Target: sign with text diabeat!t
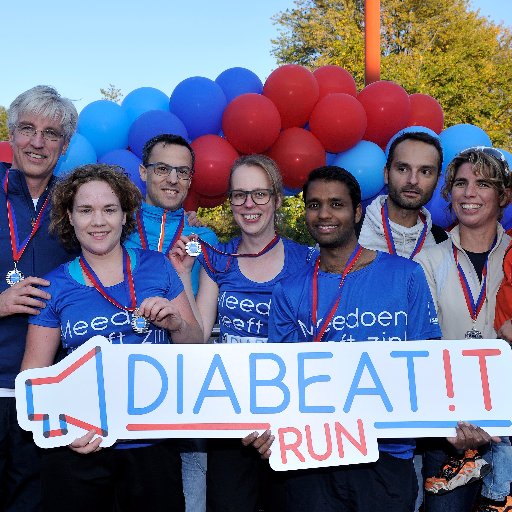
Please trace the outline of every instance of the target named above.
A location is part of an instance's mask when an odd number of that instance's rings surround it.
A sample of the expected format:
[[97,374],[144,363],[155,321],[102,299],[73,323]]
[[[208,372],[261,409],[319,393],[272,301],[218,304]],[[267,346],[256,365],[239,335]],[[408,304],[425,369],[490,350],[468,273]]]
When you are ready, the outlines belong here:
[[509,397],[507,378],[512,367],[512,351],[503,340],[490,340],[327,343],[196,345],[114,345],[97,335],[53,367],[25,370],[16,378],[16,395],[19,425],[33,433],[35,441],[41,447],[64,446],[93,428],[103,438],[102,446],[111,446],[118,440],[175,437],[243,437],[254,430],[262,432],[269,427],[275,436],[270,464],[276,470],[342,465],[375,461],[378,457],[378,438],[402,438],[452,436],[458,420],[470,421],[495,435],[512,435],[512,404]]

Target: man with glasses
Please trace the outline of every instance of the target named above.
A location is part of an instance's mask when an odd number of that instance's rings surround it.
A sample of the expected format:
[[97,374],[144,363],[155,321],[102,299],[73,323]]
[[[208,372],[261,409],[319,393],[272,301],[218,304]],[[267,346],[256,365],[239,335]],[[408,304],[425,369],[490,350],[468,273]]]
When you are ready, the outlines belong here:
[[[194,171],[195,156],[193,150],[186,140],[177,135],[163,134],[152,138],[144,145],[140,172],[141,178],[146,184],[146,198],[136,216],[136,231],[129,236],[125,243],[126,247],[132,247],[156,250],[168,255],[175,242],[183,235],[196,234],[203,240],[213,245],[219,243],[214,231],[206,227],[190,226],[183,205],[189,191]],[[183,485],[187,512],[204,512],[206,507],[206,454],[202,440],[184,440],[185,447],[181,454],[183,467]],[[196,261],[192,271],[192,284],[194,293],[197,293],[200,265]]]
[[40,300],[50,298],[44,289],[50,283],[40,277],[72,257],[49,233],[49,195],[55,180],[53,173],[60,155],[64,153],[75,130],[78,114],[71,101],[60,96],[55,89],[45,86],[37,86],[17,96],[8,109],[9,140],[13,151],[12,167],[8,170],[0,164],[0,179],[2,183],[0,205],[0,510],[31,512],[40,509],[39,475],[39,453],[30,434],[21,430],[17,423],[14,393],[14,380],[19,370],[24,351],[28,314],[36,314],[45,304]]

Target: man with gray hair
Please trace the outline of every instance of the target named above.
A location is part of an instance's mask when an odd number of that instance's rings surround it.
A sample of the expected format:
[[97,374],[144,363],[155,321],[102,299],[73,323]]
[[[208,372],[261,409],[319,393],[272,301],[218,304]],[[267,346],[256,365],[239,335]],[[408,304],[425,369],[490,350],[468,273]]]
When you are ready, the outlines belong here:
[[36,314],[50,296],[43,289],[50,283],[40,277],[72,257],[48,232],[51,189],[55,180],[53,173],[59,158],[65,151],[76,128],[78,114],[71,101],[60,96],[56,90],[47,86],[37,86],[17,96],[8,109],[9,140],[13,151],[12,167],[8,169],[0,163],[0,196],[0,511],[34,511],[40,508],[39,455],[30,434],[21,430],[17,422],[14,392],[14,382],[24,353],[28,314]]

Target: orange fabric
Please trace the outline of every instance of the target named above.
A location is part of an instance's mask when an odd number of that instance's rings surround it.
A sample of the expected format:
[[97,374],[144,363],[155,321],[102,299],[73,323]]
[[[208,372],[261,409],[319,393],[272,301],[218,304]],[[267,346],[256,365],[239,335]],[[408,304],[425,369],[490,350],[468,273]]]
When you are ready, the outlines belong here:
[[495,330],[498,331],[505,321],[512,319],[512,241],[506,250],[503,262],[503,267],[504,277],[497,294],[494,324]]

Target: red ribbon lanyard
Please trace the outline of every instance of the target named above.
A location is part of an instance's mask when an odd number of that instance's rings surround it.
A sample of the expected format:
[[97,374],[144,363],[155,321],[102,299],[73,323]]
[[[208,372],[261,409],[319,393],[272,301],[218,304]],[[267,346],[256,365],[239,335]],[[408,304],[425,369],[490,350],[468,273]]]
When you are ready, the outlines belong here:
[[[482,282],[480,291],[476,304],[474,300],[468,281],[462,268],[458,260],[458,250],[452,242],[452,249],[461,285],[470,316],[474,322],[476,321],[485,301],[486,295],[486,285],[487,271],[488,255],[482,270]],[[497,242],[497,237],[496,237],[489,251],[489,255]]]
[[107,293],[105,288],[85,258],[81,255],[79,259],[80,266],[95,288],[106,300],[119,309],[132,312],[137,308],[137,302],[134,285],[133,277],[131,269],[131,263],[129,255],[125,248],[123,246],[123,274],[125,287],[130,300],[129,306],[124,306]]
[[[166,218],[167,216],[168,210],[164,210],[161,221],[160,232],[157,247],[158,252],[162,252],[167,255],[170,251],[175,243],[180,237],[184,228],[184,223],[185,215],[183,211],[178,226],[169,245],[165,251],[163,249],[163,245],[165,237]],[[149,245],[143,219],[143,214],[140,208],[136,213],[137,230],[139,234],[142,249],[149,249]]]
[[[388,211],[387,202],[385,202],[381,208],[381,215],[384,233],[386,240],[388,248],[388,252],[391,254],[396,255],[396,249],[389,220],[389,215]],[[421,212],[419,212],[419,217],[423,224],[423,228],[415,247],[413,251],[409,257],[409,259],[413,259],[421,250],[426,239],[428,232],[428,227],[425,215]]]
[[[273,238],[262,250],[257,253],[228,253],[220,250],[208,243],[201,239],[199,239],[201,246],[201,250],[204,256],[204,260],[211,272],[215,273],[219,272],[222,273],[227,271],[231,262],[231,257],[242,258],[255,258],[260,256],[268,252],[280,241],[280,236],[276,232]],[[227,256],[229,257],[227,263],[225,267],[222,271],[216,270],[211,263],[206,248],[208,248],[214,252],[221,255]]]
[[336,295],[327,315],[321,325],[317,325],[318,293],[318,276],[320,261],[320,256],[316,259],[312,280],[312,319],[313,341],[320,342],[324,334],[338,307],[341,297],[342,288],[346,277],[353,267],[361,255],[363,249],[358,243],[348,260],[340,280]]
[[32,230],[28,237],[20,244],[18,236],[15,212],[13,207],[8,197],[8,181],[9,171],[7,171],[4,178],[3,187],[5,192],[10,236],[13,260],[16,264],[20,260],[27,246],[38,230],[41,224],[48,205],[50,196],[49,193],[45,200],[33,225]]

